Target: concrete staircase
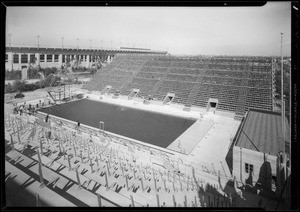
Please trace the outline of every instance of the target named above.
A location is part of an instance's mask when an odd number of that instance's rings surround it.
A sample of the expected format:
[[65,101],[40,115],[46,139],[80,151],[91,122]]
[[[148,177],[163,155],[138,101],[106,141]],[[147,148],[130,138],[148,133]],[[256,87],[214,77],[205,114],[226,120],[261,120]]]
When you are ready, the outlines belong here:
[[158,82],[156,82],[156,83],[153,87],[152,91],[151,92],[151,96],[154,96],[157,92],[163,83],[165,79],[166,79],[169,72],[170,72],[171,68],[168,68],[164,74]]
[[193,105],[194,99],[195,99],[200,87],[201,87],[203,76],[201,75],[199,75],[195,84],[194,85],[192,90],[188,97],[188,98],[185,104],[185,107],[191,107]]
[[249,74],[248,70],[246,71],[245,72],[244,77],[241,84],[242,85],[244,86],[240,89],[239,93],[239,97],[237,103],[236,109],[235,112],[236,116],[240,116],[241,117],[245,115],[246,110],[245,105],[246,107],[246,99],[248,92],[248,84]]
[[122,94],[122,90],[128,86],[132,81],[135,77],[140,71],[144,65],[148,60],[144,60],[143,64],[139,65],[141,66],[138,66],[136,70],[134,70],[134,74],[123,83],[119,90],[120,90]]

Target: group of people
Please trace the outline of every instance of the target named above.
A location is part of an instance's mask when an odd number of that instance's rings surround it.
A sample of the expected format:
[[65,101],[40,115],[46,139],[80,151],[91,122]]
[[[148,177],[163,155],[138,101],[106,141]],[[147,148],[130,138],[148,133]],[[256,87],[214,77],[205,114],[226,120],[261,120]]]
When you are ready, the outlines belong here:
[[14,114],[18,114],[22,115],[23,113],[27,113],[29,115],[33,115],[37,113],[37,110],[39,106],[37,103],[36,107],[30,104],[28,105],[26,105],[26,101],[24,104],[14,107],[13,112]]

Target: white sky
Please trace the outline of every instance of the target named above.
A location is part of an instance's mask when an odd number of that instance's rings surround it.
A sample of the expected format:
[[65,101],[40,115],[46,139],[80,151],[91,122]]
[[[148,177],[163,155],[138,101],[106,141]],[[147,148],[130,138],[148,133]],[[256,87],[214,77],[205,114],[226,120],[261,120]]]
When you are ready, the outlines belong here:
[[[37,35],[40,35],[40,46],[55,46],[60,47],[62,42],[61,37],[64,37],[64,46],[77,46],[77,38],[79,38],[79,47],[89,48],[91,39],[92,47],[101,48],[101,40],[103,40],[103,48],[118,48],[122,46],[138,47],[164,50],[168,50],[172,54],[190,54],[194,55],[203,54],[210,55],[259,55],[263,56],[280,55],[280,32],[284,32],[283,42],[284,46],[283,51],[285,56],[290,56],[291,24],[291,2],[271,2],[262,7],[161,7],[7,7],[7,26],[6,35],[11,34],[11,40],[12,44],[32,46],[37,46]],[[6,44],[8,45],[8,35]]]

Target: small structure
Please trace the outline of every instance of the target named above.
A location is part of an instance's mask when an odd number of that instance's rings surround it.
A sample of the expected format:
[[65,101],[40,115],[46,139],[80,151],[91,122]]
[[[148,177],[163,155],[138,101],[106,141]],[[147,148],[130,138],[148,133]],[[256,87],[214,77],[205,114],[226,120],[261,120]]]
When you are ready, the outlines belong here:
[[112,88],[112,86],[108,85],[101,91],[101,95],[103,95],[109,92]]
[[[249,110],[237,133],[233,150],[233,176],[236,176],[236,179],[250,186],[254,186],[258,188],[262,188],[266,190],[272,191],[275,186],[278,188],[280,183],[277,178],[279,177],[278,162],[278,155],[284,151],[284,145],[282,133],[281,114],[277,112],[272,112],[263,110],[249,109]],[[289,133],[286,129],[286,140],[289,140]]]
[[218,99],[214,98],[209,98],[206,109],[207,112],[214,112],[216,110],[218,103]]
[[128,95],[128,100],[130,100],[136,97],[140,90],[138,89],[132,89],[131,93]]
[[174,97],[175,97],[175,93],[168,93],[164,99],[163,102],[163,104],[167,104],[173,101]]

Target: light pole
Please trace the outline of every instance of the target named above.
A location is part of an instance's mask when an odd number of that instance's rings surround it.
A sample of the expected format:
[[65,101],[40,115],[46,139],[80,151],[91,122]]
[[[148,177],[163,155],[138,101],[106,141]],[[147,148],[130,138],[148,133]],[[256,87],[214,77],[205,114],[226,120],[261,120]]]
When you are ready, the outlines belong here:
[[89,42],[90,40],[90,51],[91,49],[91,44],[92,40],[90,38]]
[[9,40],[9,47],[11,50],[11,34],[8,34]]
[[112,40],[111,42],[111,51],[112,49]]
[[[9,38],[9,47],[11,50],[11,34],[8,34]],[[13,70],[13,51],[12,53],[12,57],[11,66],[11,70]]]
[[[285,33],[281,32],[281,104],[282,126],[283,140],[283,144],[285,144],[285,131],[284,126],[285,128],[284,123],[285,119],[284,114],[284,102],[283,85],[283,57],[282,47],[283,35]],[[286,153],[286,152],[287,151],[283,152]],[[284,146],[285,148],[285,145]]]
[[79,38],[77,38],[77,51],[79,48]]
[[103,39],[102,41],[101,39],[101,51],[102,49]]
[[38,42],[37,45],[39,49],[39,41],[40,35],[37,35],[37,40]]
[[61,37],[62,43],[62,50],[64,48],[63,43],[64,37]]

